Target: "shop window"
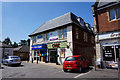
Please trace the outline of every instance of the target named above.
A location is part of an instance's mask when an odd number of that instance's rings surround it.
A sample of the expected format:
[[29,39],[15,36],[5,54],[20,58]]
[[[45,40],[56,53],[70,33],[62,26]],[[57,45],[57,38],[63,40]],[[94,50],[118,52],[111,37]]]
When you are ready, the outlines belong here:
[[47,33],[47,42],[49,39],[49,33]]
[[116,8],[109,11],[109,19],[112,20],[119,19],[120,17],[120,8]]
[[59,31],[59,39],[62,39],[63,30],[61,28]]
[[65,28],[64,31],[64,38],[67,38],[67,28]]

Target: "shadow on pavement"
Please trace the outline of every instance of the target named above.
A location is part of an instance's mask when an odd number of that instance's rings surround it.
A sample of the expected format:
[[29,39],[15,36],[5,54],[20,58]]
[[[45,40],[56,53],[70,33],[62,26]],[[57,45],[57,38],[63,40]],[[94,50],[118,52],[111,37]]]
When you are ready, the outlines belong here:
[[[83,71],[80,73],[85,73],[86,73],[92,70],[93,68],[94,67],[91,67],[83,69]],[[79,73],[81,72],[79,72],[74,70],[66,71],[69,73],[76,73],[81,74]]]

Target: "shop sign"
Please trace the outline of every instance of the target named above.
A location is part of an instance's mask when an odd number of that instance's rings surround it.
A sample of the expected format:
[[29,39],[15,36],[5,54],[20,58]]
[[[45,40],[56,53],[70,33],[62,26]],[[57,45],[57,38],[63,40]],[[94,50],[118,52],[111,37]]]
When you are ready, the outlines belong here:
[[46,44],[41,44],[37,45],[32,45],[32,50],[39,49],[46,49]]
[[58,43],[53,43],[47,44],[47,48],[49,49],[52,48],[50,49],[55,48],[67,48],[67,42],[56,42]]
[[105,53],[105,57],[112,57],[112,53]]
[[120,37],[120,32],[115,32],[111,33],[105,34],[100,34],[99,36],[99,40],[107,39],[112,38],[116,38]]
[[52,41],[53,40],[57,40],[58,38],[58,31],[52,31],[54,32],[50,32],[49,35],[49,40]]

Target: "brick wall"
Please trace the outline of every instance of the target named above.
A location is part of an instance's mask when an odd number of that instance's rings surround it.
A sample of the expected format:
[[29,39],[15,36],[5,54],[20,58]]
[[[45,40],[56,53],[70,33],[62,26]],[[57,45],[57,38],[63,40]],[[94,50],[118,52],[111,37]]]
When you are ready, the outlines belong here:
[[[97,12],[98,14],[98,20],[99,32],[102,33],[100,32],[112,31],[120,29],[120,19],[115,20],[111,21],[109,21],[109,10],[111,9],[113,9],[119,6],[117,5],[115,6],[113,8],[113,6],[102,10]],[[120,5],[120,4],[119,3],[119,5]]]
[[[89,61],[92,66],[92,63],[93,65],[92,60],[95,54],[95,50],[94,46],[95,44],[95,40],[93,44],[92,42],[91,44],[91,36],[95,36],[87,32],[88,37],[88,41],[86,43],[84,40],[84,30],[80,28],[79,28],[75,25],[73,25],[72,29],[73,27],[73,32],[72,30],[73,34],[73,55],[82,55],[86,57]],[[79,36],[78,40],[77,38],[76,40],[76,28],[78,28]],[[92,39],[94,40],[96,39]]]

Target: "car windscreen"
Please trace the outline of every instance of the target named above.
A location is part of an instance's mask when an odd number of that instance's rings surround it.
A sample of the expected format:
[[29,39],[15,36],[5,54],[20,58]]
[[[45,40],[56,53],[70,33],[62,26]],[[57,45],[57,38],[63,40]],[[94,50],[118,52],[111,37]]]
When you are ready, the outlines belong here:
[[16,56],[14,57],[10,57],[13,58],[20,58]]
[[67,61],[76,61],[76,57],[68,57],[64,60]]

